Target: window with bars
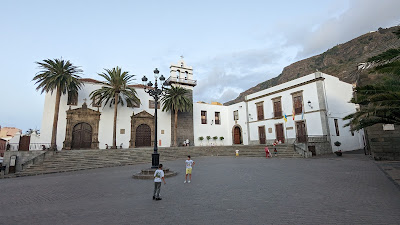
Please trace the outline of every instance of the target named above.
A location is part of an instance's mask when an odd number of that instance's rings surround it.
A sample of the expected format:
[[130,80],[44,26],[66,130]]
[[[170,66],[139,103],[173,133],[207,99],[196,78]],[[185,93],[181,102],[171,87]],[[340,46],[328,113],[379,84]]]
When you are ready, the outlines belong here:
[[264,113],[263,102],[259,102],[261,103],[256,103],[257,111],[257,119],[259,120],[263,120],[264,118]]
[[[149,108],[151,109],[155,109],[155,101],[153,100],[149,100]],[[157,105],[157,109],[160,109],[160,102],[158,102]]]
[[68,98],[67,105],[77,105],[78,101],[78,93],[75,91],[68,91]]
[[297,115],[302,114],[303,110],[303,99],[302,92],[300,92],[292,94],[293,100],[293,108],[296,116]]
[[277,118],[281,118],[282,116],[282,112],[281,99],[280,97],[278,98],[272,99],[273,103],[274,117]]
[[205,111],[201,111],[201,124],[207,124],[207,112]]
[[234,110],[236,111],[233,111],[233,117],[235,121],[238,120],[239,120],[238,110]]
[[339,130],[338,119],[334,119],[335,128],[336,132],[336,136],[340,136]]
[[216,125],[220,125],[221,124],[220,119],[220,112],[215,112],[215,123]]

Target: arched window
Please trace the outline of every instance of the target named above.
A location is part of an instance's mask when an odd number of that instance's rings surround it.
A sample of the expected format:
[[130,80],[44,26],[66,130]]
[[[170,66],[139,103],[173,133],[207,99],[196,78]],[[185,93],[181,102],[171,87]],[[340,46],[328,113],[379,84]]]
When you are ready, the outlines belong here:
[[177,70],[176,73],[177,80],[181,79],[180,78],[180,70]]
[[188,73],[189,72],[185,71],[185,80],[189,79],[188,78]]

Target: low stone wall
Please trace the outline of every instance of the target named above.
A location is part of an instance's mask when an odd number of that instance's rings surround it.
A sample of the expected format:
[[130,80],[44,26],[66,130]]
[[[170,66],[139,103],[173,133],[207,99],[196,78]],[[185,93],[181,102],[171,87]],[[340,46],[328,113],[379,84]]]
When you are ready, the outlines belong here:
[[3,166],[6,166],[5,174],[8,174],[10,161],[11,156],[15,156],[17,157],[16,164],[16,172],[21,171],[22,169],[22,164],[23,164],[32,159],[44,153],[46,151],[6,151],[4,154],[3,162]]

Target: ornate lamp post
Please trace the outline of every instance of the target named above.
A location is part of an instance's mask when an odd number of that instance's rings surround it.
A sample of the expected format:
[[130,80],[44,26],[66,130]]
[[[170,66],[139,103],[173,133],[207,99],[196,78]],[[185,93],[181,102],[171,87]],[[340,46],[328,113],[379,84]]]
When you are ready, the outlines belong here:
[[[142,80],[144,87],[145,85],[144,91],[154,98],[155,102],[155,112],[154,116],[155,120],[154,141],[154,152],[152,155],[152,167],[150,168],[158,168],[159,162],[158,143],[157,132],[158,134],[157,125],[157,114],[158,100],[165,94],[164,90],[166,85],[164,81],[165,81],[165,77],[162,75],[158,78],[159,71],[156,67],[154,71],[155,81],[154,88],[152,88],[153,84],[150,80],[147,84],[145,83],[149,80],[144,75],[142,79]],[[160,80],[161,84],[161,89],[158,88],[158,79]],[[147,85],[150,88],[146,88]]]

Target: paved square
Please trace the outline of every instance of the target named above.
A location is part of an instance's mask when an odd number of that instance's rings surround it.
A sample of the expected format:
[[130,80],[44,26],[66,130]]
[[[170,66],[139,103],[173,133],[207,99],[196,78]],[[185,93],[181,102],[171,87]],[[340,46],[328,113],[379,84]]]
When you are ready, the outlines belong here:
[[362,155],[344,155],[344,157],[330,157],[306,159],[282,159],[215,157],[192,158],[197,163],[193,169],[193,181],[189,184],[184,184],[185,160],[162,162],[172,170],[179,172],[178,176],[166,179],[167,185],[162,185],[161,191],[162,201],[152,201],[153,182],[149,180],[135,180],[130,177],[147,165],[142,165],[108,168],[66,173],[0,180],[0,224],[169,224],[400,224],[400,189],[386,177],[373,161]]

